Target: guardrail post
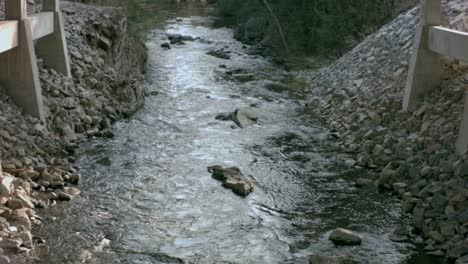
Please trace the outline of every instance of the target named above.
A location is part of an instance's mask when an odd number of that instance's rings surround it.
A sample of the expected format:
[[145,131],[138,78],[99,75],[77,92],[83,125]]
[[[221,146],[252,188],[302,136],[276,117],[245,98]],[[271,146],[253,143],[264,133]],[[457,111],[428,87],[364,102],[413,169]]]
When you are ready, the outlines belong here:
[[71,77],[70,65],[67,46],[66,42],[62,16],[61,12],[59,8],[59,0],[43,0],[43,12],[54,12],[54,33],[51,34],[42,38],[37,41],[36,48],[38,56],[44,60],[45,64],[68,77]]
[[30,21],[26,19],[27,14],[26,5],[26,0],[5,0],[5,16],[7,20],[18,20],[18,47],[1,54],[0,73],[0,79],[4,83],[8,94],[12,97],[16,104],[23,108],[24,112],[45,121],[45,117],[39,79],[39,75],[36,61],[36,57],[31,29]]
[[440,85],[443,66],[442,59],[440,55],[430,50],[428,46],[429,40],[428,30],[430,26],[440,26],[442,13],[441,8],[441,0],[421,0],[421,9],[420,7],[421,16],[420,23],[417,30],[414,45],[413,52],[409,68],[408,78],[403,103],[403,110],[413,110],[419,98],[428,91],[439,86]]

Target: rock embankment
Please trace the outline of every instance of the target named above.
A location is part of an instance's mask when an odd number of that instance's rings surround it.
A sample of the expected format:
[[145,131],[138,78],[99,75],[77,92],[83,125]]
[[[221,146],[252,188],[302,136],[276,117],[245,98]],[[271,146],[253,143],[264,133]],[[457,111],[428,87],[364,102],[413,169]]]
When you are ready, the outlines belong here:
[[[45,123],[23,114],[21,109],[15,105],[0,87],[0,163],[3,168],[0,172],[0,247],[6,253],[26,253],[37,243],[44,242],[40,239],[30,235],[30,227],[40,223],[41,218],[35,214],[34,209],[51,206],[60,200],[70,200],[80,192],[74,186],[79,183],[80,176],[71,164],[73,160],[73,154],[78,142],[95,137],[112,137],[111,124],[137,111],[144,104],[144,95],[140,82],[143,78],[146,56],[146,51],[143,44],[129,36],[126,19],[119,9],[96,7],[73,3],[61,2],[64,18],[67,42],[71,61],[72,78],[65,77],[38,60],[42,90],[46,110],[48,117]],[[40,9],[40,5],[34,5],[32,1],[28,1],[30,13]],[[4,2],[0,1],[0,8]]]
[[[453,261],[468,254],[468,181],[468,156],[456,156],[454,145],[457,136],[463,109],[463,99],[468,78],[468,66],[457,61],[447,60],[444,82],[440,89],[433,91],[427,95],[414,112],[405,112],[401,110],[403,96],[414,35],[419,18],[419,9],[415,8],[403,14],[371,36],[347,54],[335,62],[313,73],[305,72],[298,74],[311,82],[308,109],[323,117],[325,122],[339,139],[343,151],[354,154],[355,158],[354,165],[375,171],[375,183],[380,187],[391,190],[402,197],[402,208],[413,219],[414,229],[409,234],[399,235],[397,240],[405,241],[408,239],[423,246],[429,254],[446,256]],[[467,31],[468,27],[467,5],[459,0],[444,1],[447,23],[453,28]],[[456,263],[467,263],[462,258]]]

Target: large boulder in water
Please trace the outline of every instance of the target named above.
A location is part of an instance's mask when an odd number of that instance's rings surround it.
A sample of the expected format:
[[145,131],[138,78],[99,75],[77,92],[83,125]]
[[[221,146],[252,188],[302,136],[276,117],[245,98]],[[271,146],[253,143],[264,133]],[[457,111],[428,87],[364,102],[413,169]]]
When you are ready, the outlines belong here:
[[361,236],[349,230],[341,228],[336,228],[338,229],[333,230],[329,237],[329,238],[334,244],[339,245],[358,245],[362,243],[362,239]]
[[235,111],[235,120],[234,120],[239,127],[243,128],[256,123],[258,119],[258,114],[256,110],[256,109],[249,107],[247,108],[241,108]]
[[170,44],[175,45],[181,45],[185,44],[184,41],[194,41],[200,38],[195,38],[191,36],[185,36],[178,34],[167,34],[167,36],[170,42]]
[[251,125],[256,124],[259,117],[258,111],[255,109],[251,107],[247,107],[245,108],[240,108],[236,110],[232,113],[223,113],[216,116],[217,121],[218,120],[229,121],[234,121],[239,127],[244,128]]
[[239,168],[234,167],[224,168],[221,166],[217,165],[215,166],[208,167],[208,172],[212,173],[212,177],[215,179],[223,182],[223,187],[230,189],[236,194],[244,197],[250,194],[253,190],[253,185],[251,181],[246,177],[242,173]]

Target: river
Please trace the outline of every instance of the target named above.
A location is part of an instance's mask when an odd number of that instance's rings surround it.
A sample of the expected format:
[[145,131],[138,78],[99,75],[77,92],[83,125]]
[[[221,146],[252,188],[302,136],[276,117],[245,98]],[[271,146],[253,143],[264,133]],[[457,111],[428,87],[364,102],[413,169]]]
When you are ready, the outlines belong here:
[[[353,182],[358,177],[368,177],[366,170],[354,168],[350,158],[339,152],[332,133],[322,126],[318,118],[302,111],[302,96],[300,91],[292,90],[280,92],[267,89],[271,83],[283,83],[287,86],[296,81],[288,74],[259,55],[252,55],[252,49],[234,40],[232,29],[214,28],[210,17],[193,16],[169,21],[149,34],[147,45],[149,54],[147,89],[154,94],[147,98],[144,108],[132,118],[114,124],[114,139],[100,139],[82,144],[76,156],[76,163],[84,177],[81,195],[70,203],[60,204],[45,210],[44,225],[36,232],[48,242],[35,253],[42,259],[31,263],[66,264],[91,263],[96,264],[213,263],[308,263],[307,256],[317,253],[339,257],[347,263],[436,263],[419,256],[413,245],[393,243],[388,236],[396,226],[407,224],[400,210],[398,199],[387,193],[380,193],[372,185],[358,189]],[[245,199],[224,188],[207,171],[207,166],[218,165],[238,167],[254,179],[255,191]],[[259,111],[259,123],[242,129],[233,127],[234,123],[215,120],[217,114],[251,106]],[[353,247],[336,247],[328,239],[329,232],[336,227],[345,227],[359,232],[364,237],[362,245]],[[160,45],[166,41],[166,33],[178,34],[200,38],[165,50]],[[229,52],[230,60],[209,56],[207,52],[221,49]],[[251,79],[242,81],[235,77],[236,71]]]

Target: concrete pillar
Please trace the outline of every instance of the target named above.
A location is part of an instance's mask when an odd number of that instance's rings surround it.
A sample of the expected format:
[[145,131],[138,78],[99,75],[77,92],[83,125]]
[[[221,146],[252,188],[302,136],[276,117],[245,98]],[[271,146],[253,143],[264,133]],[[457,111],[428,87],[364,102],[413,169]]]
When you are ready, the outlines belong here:
[[5,16],[7,20],[18,20],[18,47],[1,54],[0,73],[0,78],[8,93],[17,105],[23,108],[24,112],[44,121],[45,117],[39,79],[39,75],[37,66],[30,21],[26,19],[27,14],[26,5],[26,0],[5,0]]
[[421,20],[416,33],[412,57],[410,63],[408,76],[403,103],[403,110],[413,110],[418,100],[428,91],[439,86],[441,81],[441,77],[443,69],[442,57],[438,54],[430,50],[428,46],[429,40],[428,28],[431,26],[440,26],[442,17],[441,4],[441,0],[421,0]]
[[63,20],[61,12],[59,8],[59,0],[43,0],[43,12],[54,12],[54,33],[46,36],[38,40],[36,46],[37,55],[44,60],[45,64],[68,77],[71,77],[71,74],[69,58],[64,29]]
[[462,117],[462,122],[459,130],[459,134],[456,143],[456,150],[458,154],[462,155],[466,153],[468,149],[468,92],[465,92],[464,103],[464,111]]

